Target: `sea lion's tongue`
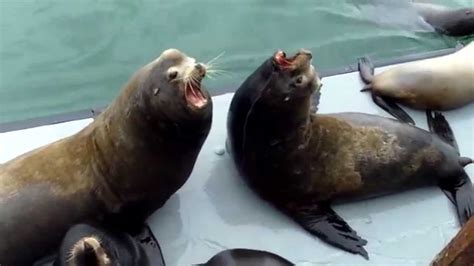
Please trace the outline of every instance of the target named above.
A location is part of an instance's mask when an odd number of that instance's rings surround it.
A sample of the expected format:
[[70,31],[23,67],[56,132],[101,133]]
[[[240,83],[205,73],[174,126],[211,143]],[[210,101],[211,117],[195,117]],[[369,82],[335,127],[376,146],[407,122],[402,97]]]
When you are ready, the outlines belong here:
[[200,89],[198,88],[196,88],[192,85],[188,85],[187,87],[186,85],[185,96],[187,100],[187,101],[196,107],[200,108],[207,104],[207,100],[203,95]]

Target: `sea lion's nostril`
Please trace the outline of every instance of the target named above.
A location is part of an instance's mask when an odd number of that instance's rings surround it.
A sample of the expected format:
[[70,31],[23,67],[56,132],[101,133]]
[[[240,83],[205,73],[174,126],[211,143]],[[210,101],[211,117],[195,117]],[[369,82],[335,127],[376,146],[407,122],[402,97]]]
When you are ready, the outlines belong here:
[[201,63],[197,63],[196,65],[195,63],[195,68],[199,73],[202,76],[200,77],[204,77],[206,73],[206,69]]

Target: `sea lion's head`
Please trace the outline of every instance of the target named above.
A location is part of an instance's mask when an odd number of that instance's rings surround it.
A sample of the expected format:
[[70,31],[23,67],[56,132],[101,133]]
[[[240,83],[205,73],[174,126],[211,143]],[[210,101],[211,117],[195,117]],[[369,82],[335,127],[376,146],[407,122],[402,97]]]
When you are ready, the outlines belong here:
[[308,99],[321,85],[320,78],[312,64],[312,55],[310,51],[301,48],[297,53],[290,57],[287,57],[285,53],[281,50],[276,51],[272,57],[267,62],[267,66],[272,68],[273,74],[267,86],[263,91],[263,96],[267,102],[280,106],[284,103],[290,103]]
[[200,120],[204,117],[210,116],[212,109],[211,97],[201,83],[206,74],[206,66],[176,49],[169,49],[164,51],[158,58],[145,66],[139,71],[136,85],[140,99],[139,105],[144,105],[147,118],[154,120],[159,116],[159,121],[166,119],[175,122],[183,122],[189,120]]
[[109,255],[103,246],[100,240],[97,236],[88,236],[90,237],[85,237],[76,242],[70,251],[69,256],[64,266],[84,266],[88,265],[101,266],[109,266],[113,264]]

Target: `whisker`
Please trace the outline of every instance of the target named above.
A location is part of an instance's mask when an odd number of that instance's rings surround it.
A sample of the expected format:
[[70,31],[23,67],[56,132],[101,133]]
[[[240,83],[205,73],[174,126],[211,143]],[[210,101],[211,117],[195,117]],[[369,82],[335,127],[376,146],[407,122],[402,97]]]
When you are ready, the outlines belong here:
[[217,76],[215,77],[222,76],[229,77],[233,75],[235,73],[230,72],[226,72],[222,71],[224,72],[211,72],[210,75],[212,75]]
[[206,72],[208,73],[220,75],[221,74],[232,74],[233,72],[222,69],[210,69]]
[[206,63],[204,64],[207,66],[211,66],[213,65],[213,61],[214,62],[225,54],[225,51],[224,51],[217,56],[210,60]]
[[215,79],[215,75],[214,77],[213,73],[207,73],[207,75],[206,75],[209,79],[214,80]]

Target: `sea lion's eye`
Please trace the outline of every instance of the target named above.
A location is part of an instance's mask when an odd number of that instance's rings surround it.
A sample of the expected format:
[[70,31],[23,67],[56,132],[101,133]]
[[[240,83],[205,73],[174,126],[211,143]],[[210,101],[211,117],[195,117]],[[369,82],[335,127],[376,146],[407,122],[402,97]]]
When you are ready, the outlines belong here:
[[300,76],[296,79],[295,84],[297,85],[301,85],[303,81],[303,77],[301,76]]
[[178,73],[177,71],[172,71],[168,73],[168,78],[170,81],[175,79],[177,77]]

